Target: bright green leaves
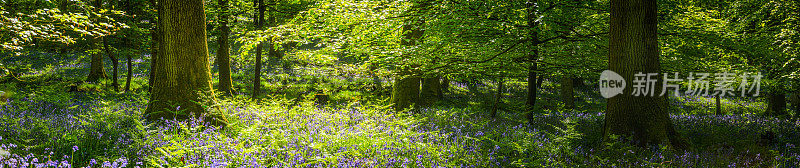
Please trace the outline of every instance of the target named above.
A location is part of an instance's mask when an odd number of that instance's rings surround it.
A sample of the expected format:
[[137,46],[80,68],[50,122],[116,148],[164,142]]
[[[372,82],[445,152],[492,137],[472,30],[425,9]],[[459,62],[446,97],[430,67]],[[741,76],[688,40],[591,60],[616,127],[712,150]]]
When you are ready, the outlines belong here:
[[[71,1],[70,7],[79,9],[86,13],[79,13],[68,11],[63,11],[58,8],[51,6],[56,6],[53,2],[45,1],[37,6],[30,6],[20,9],[6,9],[0,6],[0,34],[0,38],[3,42],[0,45],[3,50],[20,54],[19,51],[36,39],[40,40],[57,42],[67,44],[75,43],[77,38],[94,38],[108,35],[121,28],[128,28],[125,24],[117,22],[109,16],[112,15],[121,15],[121,12],[112,10],[100,10],[95,13],[93,8],[80,1]],[[27,1],[22,2],[0,2],[1,6],[15,6],[26,5]],[[19,11],[16,13],[6,12],[6,10],[15,11]],[[19,4],[11,5],[11,3],[21,3]]]

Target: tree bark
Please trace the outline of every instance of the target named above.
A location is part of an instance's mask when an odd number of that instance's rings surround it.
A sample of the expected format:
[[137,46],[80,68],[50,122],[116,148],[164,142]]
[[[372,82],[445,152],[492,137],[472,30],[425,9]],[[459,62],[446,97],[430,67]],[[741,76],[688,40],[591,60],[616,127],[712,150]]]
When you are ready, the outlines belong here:
[[423,107],[430,107],[438,101],[440,96],[441,84],[439,80],[440,79],[437,75],[436,77],[427,78],[423,78],[422,80],[422,84],[420,94],[420,98],[421,102],[418,103]]
[[652,96],[632,96],[634,73],[657,73],[661,72],[657,32],[657,0],[611,0],[611,6],[609,52],[609,68],[626,79],[626,87],[621,94],[608,99],[606,115],[603,133],[606,141],[611,134],[626,137],[632,137],[634,143],[643,146],[649,144],[657,144],[668,139],[674,148],[685,149],[685,144],[673,128],[663,96],[657,96],[660,92],[663,81],[659,80],[650,89],[655,89]]
[[573,78],[570,76],[563,76],[561,82],[561,97],[564,104],[564,108],[569,110],[574,109],[574,95]]
[[220,7],[220,13],[218,17],[220,23],[219,32],[220,32],[218,40],[219,48],[217,52],[215,61],[219,69],[218,83],[218,87],[219,91],[228,96],[232,95],[232,83],[230,63],[230,49],[229,38],[230,30],[227,24],[228,24],[229,11],[228,0],[218,0]]
[[528,82],[527,87],[528,91],[527,100],[526,104],[528,109],[528,117],[529,125],[533,123],[534,112],[534,108],[536,103],[538,88],[535,84],[537,80],[537,61],[539,56],[538,41],[538,29],[537,31],[538,23],[534,20],[537,18],[538,14],[535,6],[536,0],[534,2],[530,2],[526,3],[528,12],[527,20],[529,29],[529,33],[532,43],[531,48],[532,52],[528,53],[528,58],[531,64],[528,68]]
[[90,67],[90,72],[87,78],[88,83],[89,82],[98,82],[100,78],[101,79],[107,78],[103,63],[103,56],[98,53],[94,53],[96,54],[92,54],[91,58]]
[[391,101],[394,105],[394,108],[397,113],[411,107],[419,98],[420,82],[420,78],[414,77],[407,77],[402,79],[395,79],[394,85],[393,87]]
[[[259,43],[256,48],[256,62],[254,76],[253,88],[253,92],[252,99],[257,100],[257,99],[260,95],[261,87],[261,80],[262,60],[261,56],[262,53],[263,43]],[[256,19],[256,27],[260,30],[263,26],[264,15],[265,9],[265,5],[263,4],[263,0],[256,0],[256,2],[255,2],[258,12],[258,16]]]
[[205,121],[215,125],[222,126],[226,125],[227,121],[218,109],[208,109],[201,103],[214,102],[206,37],[204,2],[200,0],[158,0],[162,10],[159,24],[162,30],[160,46],[161,51],[159,57],[154,64],[155,71],[150,102],[146,110],[145,115],[147,120],[169,119],[173,118],[180,119],[187,119],[191,114],[204,117]]

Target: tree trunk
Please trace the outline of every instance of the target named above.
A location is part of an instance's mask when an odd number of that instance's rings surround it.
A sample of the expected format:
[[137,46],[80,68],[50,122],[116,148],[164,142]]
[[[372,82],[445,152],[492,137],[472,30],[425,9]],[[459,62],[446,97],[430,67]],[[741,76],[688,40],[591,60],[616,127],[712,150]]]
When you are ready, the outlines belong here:
[[220,7],[220,12],[219,17],[220,25],[219,29],[220,33],[218,39],[219,49],[218,49],[215,61],[219,69],[219,77],[218,87],[219,91],[228,96],[232,95],[232,83],[230,63],[230,49],[229,38],[230,30],[227,24],[228,23],[229,11],[228,0],[218,0]]
[[767,116],[778,116],[785,115],[786,113],[786,97],[785,99],[786,94],[782,92],[778,91],[773,91],[772,93],[768,94],[768,101]]
[[125,92],[128,92],[130,90],[130,86],[132,78],[133,73],[132,71],[133,69],[132,64],[131,53],[127,54],[127,70],[126,83],[124,88]]
[[[271,40],[270,40],[267,47],[268,51],[267,70],[268,73],[272,73],[274,74],[278,63],[280,59],[279,57],[279,53],[276,49],[273,41]],[[267,26],[276,26],[277,24],[276,22],[275,11],[270,11],[268,19]],[[270,4],[274,4],[274,0],[268,0],[267,3]]]
[[[105,72],[104,68],[103,55],[98,52],[93,54],[92,55],[90,65],[90,72],[87,78],[87,81],[92,82],[96,82],[100,79],[104,79],[107,78],[106,72]],[[102,37],[98,37],[94,39],[93,43],[98,49],[102,49],[104,47],[102,43],[104,43],[104,39]],[[102,2],[101,0],[95,0],[93,6],[99,10],[100,10]]]
[[[261,68],[262,59],[261,57],[263,45],[262,43],[259,43],[256,48],[256,62],[254,75],[253,90],[252,99],[256,100],[260,95],[261,87],[261,74],[262,66]],[[263,4],[263,0],[256,0],[256,2],[255,2],[258,12],[258,16],[256,19],[256,28],[260,30],[263,26],[264,15],[265,9],[265,5]]]
[[663,81],[659,80],[650,88],[654,90],[653,95],[643,96],[632,96],[634,73],[660,73],[660,63],[657,32],[657,0],[611,0],[611,6],[609,52],[609,69],[619,74],[627,81],[626,87],[620,95],[608,99],[605,123],[603,133],[606,141],[610,135],[620,135],[624,137],[632,137],[634,143],[639,145],[656,144],[668,139],[676,149],[685,149],[685,144],[673,128],[663,96],[657,96],[660,92]]
[[94,53],[96,54],[92,54],[91,58],[90,67],[90,72],[87,78],[88,83],[89,82],[98,82],[100,78],[101,79],[107,78],[103,63],[103,56],[98,53]]
[[[397,113],[410,107],[413,103],[418,101],[420,90],[420,78],[412,76],[409,77],[405,75],[413,75],[410,69],[401,69],[396,78],[392,92],[391,103],[394,103],[394,109]],[[402,35],[401,45],[406,46],[414,46],[423,35],[423,31],[418,27],[422,22],[422,20],[415,18],[411,18],[402,26],[403,37]],[[411,11],[420,6],[418,4],[413,4],[410,10]],[[406,55],[405,57],[413,58],[413,55]]]
[[491,117],[494,118],[497,116],[497,111],[501,102],[503,91],[505,89],[504,86],[504,78],[505,77],[502,76],[498,77],[498,86],[496,92],[494,104],[491,113]]
[[528,58],[531,64],[528,68],[528,82],[527,87],[528,91],[527,100],[528,115],[527,117],[530,125],[533,123],[534,109],[537,97],[538,87],[535,85],[537,80],[537,62],[539,55],[538,42],[539,44],[538,35],[539,37],[537,28],[538,24],[535,20],[538,16],[534,2],[528,2],[527,5],[528,14],[527,19],[528,25],[530,29],[528,32],[532,39],[532,44],[531,49],[532,51],[528,54]]
[[[130,51],[132,52],[129,52],[125,53],[126,57],[126,65],[127,69],[126,82],[124,87],[124,91],[127,93],[130,89],[130,83],[132,79],[132,56],[134,52]],[[131,5],[129,1],[126,1],[122,3],[126,13],[133,13],[132,10],[133,6]],[[127,36],[122,38],[122,41],[123,45],[132,47],[134,45],[131,45],[131,41]],[[133,23],[133,19],[127,19],[127,22],[131,23],[132,21]]]
[[720,95],[716,95],[715,98],[716,105],[716,109],[714,110],[716,110],[715,115],[723,115],[722,113],[721,104],[721,100]]
[[169,119],[173,118],[180,119],[187,119],[191,114],[204,117],[205,121],[214,125],[225,126],[228,121],[219,113],[218,109],[206,109],[205,102],[214,102],[209,63],[208,48],[207,50],[204,4],[203,0],[159,0],[162,9],[159,24],[164,31],[161,35],[160,50],[160,56],[154,63],[155,71],[151,98],[145,114],[147,120],[156,120],[162,118]]
[[411,107],[414,102],[419,99],[420,83],[420,78],[414,77],[407,77],[400,79],[395,79],[394,85],[393,87],[391,101],[394,105],[395,112],[399,112]]
[[119,91],[118,74],[118,65],[119,61],[116,56],[111,53],[109,44],[108,43],[105,37],[102,37],[101,39],[102,41],[104,50],[107,55],[112,61],[113,72],[112,73],[112,84],[115,92],[118,91]]
[[563,78],[562,76],[561,87],[561,97],[564,104],[564,108],[569,110],[574,109],[574,95],[573,78],[570,76],[564,76]]
[[427,78],[423,78],[422,80],[422,84],[420,94],[420,100],[419,104],[423,107],[429,107],[439,100],[440,95],[441,84],[439,80],[439,79],[438,75],[437,77]]

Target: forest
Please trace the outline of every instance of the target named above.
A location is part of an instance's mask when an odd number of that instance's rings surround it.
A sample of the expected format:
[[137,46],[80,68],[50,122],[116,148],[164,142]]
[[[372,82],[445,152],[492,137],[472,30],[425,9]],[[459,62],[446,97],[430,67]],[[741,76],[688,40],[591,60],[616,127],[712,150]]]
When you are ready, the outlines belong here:
[[793,0],[0,0],[0,167],[161,167],[403,167],[781,167],[799,167],[800,159],[800,1]]

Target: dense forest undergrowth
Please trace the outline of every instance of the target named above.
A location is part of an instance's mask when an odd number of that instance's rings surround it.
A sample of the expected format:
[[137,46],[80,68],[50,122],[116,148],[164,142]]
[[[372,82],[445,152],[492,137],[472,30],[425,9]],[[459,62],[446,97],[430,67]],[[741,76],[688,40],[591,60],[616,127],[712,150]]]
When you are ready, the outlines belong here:
[[[508,167],[725,167],[792,167],[800,164],[800,121],[767,117],[760,114],[767,107],[760,98],[746,99],[722,98],[725,115],[714,115],[713,97],[670,97],[670,115],[677,131],[692,145],[688,150],[674,150],[667,146],[637,147],[625,142],[624,136],[611,141],[602,141],[602,127],[606,100],[601,97],[593,81],[586,81],[584,86],[576,88],[576,106],[568,111],[558,97],[559,84],[555,78],[544,79],[541,86],[541,103],[536,108],[532,124],[524,119],[527,114],[516,108],[524,103],[525,81],[507,81],[496,118],[492,118],[489,113],[494,104],[493,97],[497,82],[480,80],[475,84],[459,81],[452,81],[442,100],[430,108],[415,109],[395,114],[389,107],[387,94],[376,91],[371,77],[319,76],[322,80],[312,78],[313,74],[294,72],[281,73],[285,78],[266,81],[265,90],[272,96],[254,101],[243,93],[227,97],[220,96],[213,105],[222,110],[230,122],[225,128],[211,126],[197,118],[185,121],[168,119],[164,122],[149,122],[142,117],[148,98],[144,69],[149,66],[146,62],[135,61],[132,89],[128,92],[116,92],[109,89],[109,80],[92,83],[79,82],[87,73],[88,64],[80,59],[61,59],[78,55],[35,54],[17,58],[31,62],[28,73],[18,74],[17,78],[4,78],[0,88],[11,95],[0,107],[0,141],[4,165],[12,167],[46,166],[61,167],[216,167]],[[330,95],[330,103],[326,105],[315,104],[313,90],[323,90]],[[234,73],[234,81],[243,80],[245,70]],[[76,60],[66,64],[60,60]],[[313,84],[314,79],[326,82]]]

